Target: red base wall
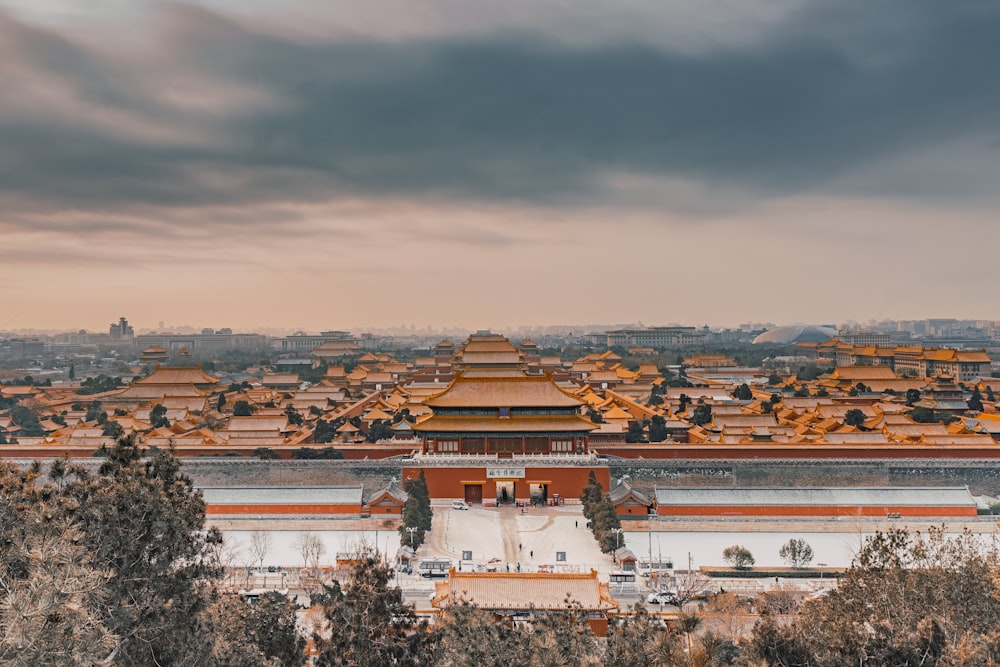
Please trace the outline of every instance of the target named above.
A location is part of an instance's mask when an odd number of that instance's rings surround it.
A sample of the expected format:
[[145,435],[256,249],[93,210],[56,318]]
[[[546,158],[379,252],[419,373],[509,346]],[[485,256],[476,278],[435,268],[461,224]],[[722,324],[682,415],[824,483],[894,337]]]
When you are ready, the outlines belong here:
[[[414,446],[354,446],[332,443],[321,445],[303,445],[272,447],[282,459],[292,460],[292,450],[307,447],[319,450],[329,447],[340,450],[346,460],[362,460],[366,458],[373,460],[408,455],[414,451]],[[96,449],[92,447],[49,445],[38,446],[34,445],[0,445],[0,458],[41,458],[67,456],[73,458],[93,458]],[[174,449],[178,458],[206,456],[223,457],[237,455],[241,457],[253,457],[254,447],[239,447],[209,446],[187,447],[182,446]]]
[[595,446],[590,450],[627,459],[659,459],[736,460],[771,459],[865,459],[934,458],[983,459],[1000,458],[1000,443],[995,446],[895,445],[847,446],[819,444],[803,445],[766,445],[752,444],[730,445],[693,445],[681,444],[657,445]]
[[901,516],[919,517],[938,516],[944,517],[967,516],[977,516],[976,507],[937,507],[931,506],[921,507],[907,506],[903,507],[891,506],[716,506],[670,506],[658,507],[658,515],[663,516],[849,516],[884,517],[891,513],[895,513]]
[[361,505],[271,505],[245,504],[237,505],[206,505],[206,515],[357,515],[361,513]]
[[[588,481],[589,474],[592,470],[605,492],[610,488],[610,474],[607,467],[589,467],[539,468],[525,467],[525,478],[515,480],[514,490],[516,500],[528,500],[530,496],[529,483],[548,482],[548,497],[558,494],[564,498],[578,498]],[[404,467],[402,479],[417,478],[423,469],[431,498],[454,498],[461,499],[465,497],[465,486],[462,482],[483,482],[483,500],[496,500],[496,480],[486,478],[486,469],[482,467]]]

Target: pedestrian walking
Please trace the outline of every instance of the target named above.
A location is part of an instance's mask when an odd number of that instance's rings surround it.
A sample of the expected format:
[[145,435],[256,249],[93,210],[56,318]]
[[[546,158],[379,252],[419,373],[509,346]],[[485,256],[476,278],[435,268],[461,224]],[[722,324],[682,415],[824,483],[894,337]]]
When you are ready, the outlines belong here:
[[533,558],[533,550],[531,550],[530,553],[530,557]]
[[578,520],[575,520],[575,527],[578,528]]

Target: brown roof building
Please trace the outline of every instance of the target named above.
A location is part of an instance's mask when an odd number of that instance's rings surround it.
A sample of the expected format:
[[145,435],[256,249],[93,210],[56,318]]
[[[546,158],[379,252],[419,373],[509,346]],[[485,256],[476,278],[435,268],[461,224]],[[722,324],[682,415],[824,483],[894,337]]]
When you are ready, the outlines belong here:
[[467,601],[503,620],[530,621],[541,614],[559,613],[570,614],[583,614],[595,635],[606,636],[609,612],[618,608],[618,603],[609,595],[608,585],[599,582],[596,570],[585,573],[539,572],[531,573],[481,572],[458,572],[453,567],[447,580],[437,584],[436,593],[431,603],[435,609],[446,610],[450,604]]

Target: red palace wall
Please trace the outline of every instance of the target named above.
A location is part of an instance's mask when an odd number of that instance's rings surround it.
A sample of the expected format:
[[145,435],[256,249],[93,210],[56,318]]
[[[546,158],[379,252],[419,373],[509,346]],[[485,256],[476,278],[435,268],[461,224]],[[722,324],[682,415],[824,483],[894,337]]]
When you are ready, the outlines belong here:
[[938,517],[977,516],[976,506],[961,507],[951,506],[942,507],[928,506],[677,506],[671,505],[658,507],[656,512],[661,516],[842,516],[885,517],[890,514],[897,514],[902,517]]
[[[574,499],[579,497],[588,480],[589,474],[592,470],[605,492],[610,488],[610,475],[608,467],[594,466],[593,467],[537,468],[525,467],[525,477],[514,480],[515,499],[522,500],[529,500],[529,484],[543,482],[548,484],[548,497],[558,494],[562,497]],[[497,495],[496,482],[501,480],[486,479],[486,467],[404,467],[402,479],[417,478],[423,469],[431,498],[453,498],[460,499],[465,497],[465,488],[468,482],[482,482],[482,496],[484,500],[495,500]]]
[[981,445],[974,446],[952,445],[865,445],[849,446],[822,444],[796,445],[775,444],[767,445],[754,444],[724,445],[657,444],[653,445],[607,445],[590,447],[591,451],[628,459],[684,459],[707,460],[802,459],[898,459],[902,458],[937,459],[981,459],[1000,458],[1000,442],[997,446]]
[[206,515],[360,515],[362,506],[351,504],[339,505],[333,504],[311,505],[287,505],[241,504],[237,505],[227,504],[206,505]]
[[[415,448],[412,444],[404,446],[386,445],[375,445],[361,446],[331,443],[320,445],[279,446],[271,448],[283,459],[292,460],[292,450],[307,446],[318,451],[327,447],[331,447],[342,452],[344,458],[349,460],[380,459],[411,454]],[[90,458],[94,456],[95,447],[85,446],[50,445],[0,445],[0,457],[11,458],[40,458],[66,456],[73,458]],[[179,446],[174,450],[179,458],[204,456],[221,457],[236,455],[253,458],[255,447],[199,446]]]
[[[929,445],[873,445],[844,446],[817,444],[805,445],[694,445],[677,443],[644,445],[593,445],[590,449],[599,453],[629,459],[750,460],[759,459],[882,459],[887,460],[908,458],[929,459],[1000,459],[1000,442],[997,446]],[[71,457],[93,457],[95,447],[49,444],[45,445],[0,445],[0,456],[14,458],[40,458],[67,455]],[[410,445],[345,445],[331,443],[323,445],[303,445],[319,449],[330,447],[340,450],[346,460],[379,459],[411,454],[417,447]],[[198,446],[178,446],[175,451],[179,457],[240,455],[253,456],[254,447]],[[292,450],[300,446],[287,446],[273,447],[282,458],[290,459]]]

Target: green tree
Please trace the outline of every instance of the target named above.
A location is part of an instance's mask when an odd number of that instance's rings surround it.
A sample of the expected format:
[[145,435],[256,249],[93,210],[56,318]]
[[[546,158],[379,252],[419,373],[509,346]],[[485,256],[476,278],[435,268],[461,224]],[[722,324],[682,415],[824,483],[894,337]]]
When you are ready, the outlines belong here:
[[586,667],[600,665],[600,653],[595,640],[586,622],[586,616],[578,603],[570,599],[564,600],[565,611],[540,615],[533,624],[528,637],[526,654],[515,664],[524,665],[554,666],[561,665]]
[[844,424],[850,426],[859,428],[863,428],[866,420],[866,415],[861,409],[853,408],[844,413]]
[[331,442],[335,439],[339,425],[322,419],[316,420],[313,436],[313,442],[317,444],[323,444]]
[[431,664],[441,667],[507,667],[511,665],[529,664],[523,659],[527,652],[527,636],[509,624],[497,622],[493,615],[464,600],[460,600],[447,606],[439,621],[435,624],[433,653]]
[[616,549],[620,539],[615,530],[621,530],[620,519],[608,495],[604,492],[593,471],[589,472],[587,484],[581,494],[581,500],[583,504],[583,514],[588,521],[593,534],[603,552],[610,553]]
[[618,617],[615,622],[609,624],[606,649],[603,658],[603,664],[607,667],[616,667],[622,665],[640,667],[681,664],[684,654],[671,633],[667,631],[659,619],[653,618],[642,603],[636,603],[632,614]]
[[106,456],[95,479],[80,475],[70,480],[54,470],[55,478],[80,505],[77,514],[96,568],[110,575],[104,590],[109,600],[102,620],[117,638],[113,661],[122,665],[186,664],[208,643],[200,628],[199,615],[207,606],[209,590],[205,583],[220,575],[217,553],[222,537],[216,529],[204,530],[205,503],[189,478],[183,476],[172,450],[158,450],[145,460],[133,434],[118,439],[114,446],[105,450]]
[[983,409],[982,395],[978,387],[975,387],[967,403],[969,411],[981,412]]
[[124,435],[124,428],[116,421],[111,421],[109,420],[103,425],[102,434],[108,437],[114,438],[116,439]]
[[921,395],[920,391],[914,388],[906,389],[906,405],[912,406],[921,399]]
[[[0,460],[0,630],[0,663],[5,665],[34,666],[91,665],[103,662],[115,646],[115,636],[107,625],[102,611],[108,600],[103,591],[110,574],[95,565],[79,521],[73,517],[64,497],[52,483],[41,479],[40,466],[36,464],[24,470]],[[64,467],[64,460],[53,465]]]
[[150,410],[150,422],[153,428],[168,427],[171,425],[166,415],[167,411],[166,407],[161,404],[157,404]]
[[302,416],[290,402],[286,406],[284,413],[288,420],[289,424],[297,426],[302,425],[304,420]]
[[369,425],[369,429],[366,435],[367,442],[372,443],[392,438],[394,433],[391,421],[387,420],[376,419]]
[[322,606],[325,626],[313,636],[318,651],[317,664],[321,667],[337,666],[348,667],[382,667],[388,665],[404,667],[430,664],[427,658],[431,635],[427,630],[425,621],[418,622],[412,606],[404,602],[400,588],[389,585],[395,574],[391,566],[382,560],[381,555],[370,549],[364,549],[354,557],[350,576],[342,591],[339,586],[326,587],[326,600]]
[[248,401],[244,400],[239,400],[234,404],[233,413],[234,416],[252,416],[255,411]]
[[807,566],[812,560],[814,555],[813,550],[809,544],[802,538],[791,538],[779,549],[779,556],[791,567],[795,569],[801,568]]
[[745,547],[738,545],[734,545],[724,549],[722,554],[725,561],[737,570],[746,570],[752,568],[755,562],[755,559],[750,551]]
[[261,665],[272,665],[276,667],[299,667],[306,664],[305,639],[297,632],[295,607],[287,597],[275,591],[269,591],[252,603],[236,593],[220,593],[203,615],[208,634],[214,641],[211,650],[211,659],[207,664],[229,667],[255,667]]
[[655,415],[651,418],[648,430],[650,442],[663,442],[668,438],[669,432],[666,426],[665,418],[659,415]]
[[120,377],[110,377],[102,374],[97,376],[83,379],[77,393],[81,395],[89,395],[113,391],[124,386]]
[[28,407],[19,404],[14,406],[10,409],[9,414],[13,423],[20,427],[19,435],[27,437],[39,437],[45,435],[45,430],[41,425],[35,412]]
[[1000,609],[995,573],[998,563],[996,548],[968,533],[946,535],[943,528],[934,528],[923,534],[898,529],[877,533],[865,542],[835,590],[824,599],[806,604],[798,623],[781,626],[766,618],[759,623],[750,642],[750,654],[774,664],[807,664],[821,667],[845,665],[990,665],[1000,648],[1000,636],[996,630]]
[[595,473],[592,469],[588,475],[588,481],[581,493],[580,499],[583,505],[583,514],[588,520],[592,520],[595,507],[603,499],[603,489],[597,479]]
[[907,416],[914,421],[920,423],[942,423],[947,424],[957,420],[957,418],[947,413],[937,411],[923,407],[917,407],[907,413]]
[[742,383],[735,389],[732,396],[738,400],[752,400],[753,394],[748,384]]
[[689,420],[693,425],[700,426],[710,423],[712,420],[712,410],[710,405],[703,403],[699,403],[695,408],[693,413]]
[[259,447],[254,449],[252,455],[262,459],[280,459],[281,457],[277,451],[271,448],[265,447]]
[[85,421],[97,421],[102,411],[102,405],[100,401],[92,401],[87,408],[85,416]]
[[426,532],[431,530],[433,517],[424,471],[422,469],[418,477],[405,480],[404,489],[407,494],[402,511],[402,521],[399,528],[400,538],[400,543],[404,545],[412,545],[415,550],[423,544]]
[[628,425],[628,429],[626,433],[626,443],[638,443],[647,441],[645,429],[643,422],[639,420],[631,420]]

